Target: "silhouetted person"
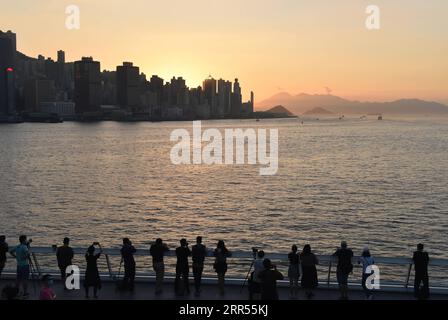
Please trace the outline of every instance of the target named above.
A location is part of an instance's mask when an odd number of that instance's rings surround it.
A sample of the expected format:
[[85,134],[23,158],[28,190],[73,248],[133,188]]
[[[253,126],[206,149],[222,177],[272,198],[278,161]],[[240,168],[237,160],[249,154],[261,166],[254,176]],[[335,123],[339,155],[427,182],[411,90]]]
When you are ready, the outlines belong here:
[[258,277],[261,281],[261,300],[278,300],[279,298],[277,288],[277,280],[283,280],[284,276],[277,270],[276,266],[272,264],[270,259],[264,259],[263,264],[264,270],[259,273]]
[[373,258],[370,253],[369,249],[367,246],[364,248],[358,263],[362,263],[362,287],[366,295],[366,299],[371,299],[373,296],[371,291],[367,287],[367,283],[366,283],[369,276],[373,274],[373,269],[369,272],[367,272],[368,267],[374,265],[375,262]]
[[[420,243],[417,246],[417,251],[414,252],[413,257],[414,266],[415,270],[414,289],[414,296],[419,299],[425,299],[429,298],[429,282],[428,269],[429,257],[428,253],[424,251],[424,245]],[[422,287],[420,288],[421,283]]]
[[254,270],[252,274],[252,281],[250,285],[251,285],[252,293],[252,299],[257,300],[261,299],[261,295],[262,289],[261,284],[261,280],[258,276],[265,268],[263,263],[265,258],[265,253],[262,249],[256,253],[256,258],[253,263]]
[[345,300],[348,299],[348,278],[353,269],[352,259],[353,255],[353,251],[347,247],[347,243],[345,241],[341,241],[341,247],[332,255],[338,258],[337,271],[337,279],[339,286],[341,294],[341,299]]
[[67,237],[63,239],[63,245],[57,248],[56,254],[58,265],[60,272],[61,276],[61,280],[64,287],[65,290],[66,288],[66,277],[67,273],[66,271],[68,266],[72,265],[72,260],[74,256],[74,252],[72,248],[69,246],[70,241],[71,240]]
[[[93,287],[94,294],[94,298],[98,298],[97,292],[101,287],[101,281],[98,269],[97,261],[100,257],[102,253],[102,247],[98,242],[94,242],[88,249],[85,257],[87,264],[85,275],[84,286],[85,290],[86,298],[89,298],[89,287]],[[95,245],[98,245],[100,250],[98,254],[95,254]]]
[[28,288],[28,283],[30,272],[30,267],[29,262],[30,258],[29,251],[29,243],[27,239],[26,235],[20,235],[19,240],[20,244],[10,251],[11,255],[16,258],[17,264],[17,274],[16,287],[18,288],[22,287],[23,291],[23,297],[25,298],[29,297]]
[[293,297],[297,297],[299,289],[300,266],[300,257],[298,251],[298,249],[296,245],[292,245],[291,251],[288,255],[289,265],[288,272],[288,276],[290,283],[290,296]]
[[305,292],[308,299],[311,299],[314,295],[313,291],[318,285],[318,281],[316,265],[319,263],[317,258],[311,250],[311,246],[308,244],[304,246],[304,247],[300,256],[300,260],[302,268],[302,272],[301,285]]
[[226,248],[224,241],[220,240],[221,241],[218,241],[217,247],[214,251],[214,255],[215,259],[214,268],[218,276],[218,283],[219,291],[222,296],[225,292],[224,288],[225,280],[225,275],[227,271],[228,266],[227,263],[227,258],[231,256],[231,252]]
[[123,245],[121,249],[122,260],[124,265],[124,269],[125,271],[123,281],[123,288],[128,289],[132,291],[134,290],[134,283],[136,272],[136,265],[134,257],[134,253],[137,251],[133,245],[129,238],[123,238]]
[[6,237],[3,235],[1,235],[0,238],[0,279],[6,263],[7,259],[7,254],[6,254],[9,250],[8,244],[6,242]]
[[54,300],[56,299],[56,295],[53,289],[52,290],[53,280],[51,276],[52,275],[47,274],[42,277],[42,288],[40,292],[39,299],[40,300]]
[[[180,239],[180,247],[176,248],[176,252],[177,260],[176,267],[175,290],[176,294],[181,296],[185,294],[185,291],[188,295],[190,293],[189,284],[189,264],[188,257],[191,256],[191,252],[188,247],[188,243],[186,239]],[[182,279],[182,284],[181,281],[181,277]]]
[[207,254],[205,245],[202,244],[202,237],[198,236],[196,239],[196,243],[197,244],[192,247],[192,259],[193,263],[192,267],[193,271],[195,287],[195,296],[199,296],[201,291],[200,286],[201,288],[201,283],[202,275],[204,267],[204,263],[206,255]]
[[158,295],[163,292],[163,284],[165,267],[164,262],[164,256],[169,250],[168,246],[163,243],[162,239],[158,238],[155,243],[151,245],[150,249],[150,253],[152,257],[153,261],[153,268],[156,274],[156,281],[155,294]]

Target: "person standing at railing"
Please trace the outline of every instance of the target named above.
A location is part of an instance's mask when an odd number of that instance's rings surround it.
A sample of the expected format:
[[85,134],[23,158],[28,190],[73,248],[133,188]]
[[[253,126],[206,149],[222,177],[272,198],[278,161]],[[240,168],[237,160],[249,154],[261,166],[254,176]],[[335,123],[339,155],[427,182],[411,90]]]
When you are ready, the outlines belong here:
[[317,258],[311,250],[311,246],[308,244],[306,244],[303,249],[300,255],[300,259],[302,267],[302,272],[301,285],[305,292],[308,299],[311,299],[314,295],[313,291],[318,285],[318,279],[316,266],[319,262]]
[[128,289],[133,292],[134,288],[134,283],[136,272],[136,265],[134,257],[134,253],[137,251],[133,245],[129,238],[123,238],[123,245],[120,251],[121,251],[122,261],[124,265],[124,269],[125,271],[123,281],[123,289]]
[[[417,251],[414,252],[413,256],[413,260],[415,268],[414,291],[414,296],[419,299],[429,299],[429,282],[428,269],[429,257],[428,253],[424,251],[424,245],[420,243],[417,246]],[[422,283],[422,288],[419,287]]]
[[253,263],[254,270],[252,274],[251,291],[253,301],[254,300],[260,300],[262,291],[261,284],[261,280],[258,276],[260,272],[264,270],[265,268],[263,263],[265,259],[265,253],[262,249],[257,252],[256,258]]
[[257,277],[261,280],[261,286],[262,290],[261,297],[262,300],[279,300],[279,297],[277,289],[277,280],[283,280],[284,276],[277,270],[276,266],[272,264],[270,259],[264,259],[263,262],[264,269],[259,273]]
[[66,271],[68,266],[72,265],[72,260],[74,256],[74,252],[72,248],[69,246],[70,240],[67,236],[63,240],[63,245],[57,248],[56,254],[59,270],[60,268],[61,280],[65,290],[67,289],[66,286],[66,275],[67,275]]
[[[86,297],[88,300],[89,296],[89,287],[93,287],[94,294],[94,298],[98,298],[97,292],[101,289],[101,281],[98,268],[97,262],[100,257],[102,253],[102,248],[99,242],[94,242],[88,249],[85,257],[87,264],[85,275],[84,285]],[[95,245],[97,245],[100,250],[98,254],[95,254]]]
[[290,283],[290,297],[295,298],[293,297],[297,297],[299,289],[300,267],[300,257],[298,253],[298,248],[296,245],[292,245],[291,251],[288,255],[289,265],[288,272],[288,276]]
[[1,235],[0,238],[0,279],[5,266],[7,260],[7,256],[6,254],[9,250],[8,244],[6,242],[6,237],[3,235]]
[[[188,243],[186,239],[180,239],[180,246],[176,250],[177,261],[176,266],[175,289],[176,295],[183,296],[185,293],[190,294],[189,281],[189,264],[188,257],[191,256],[191,251],[188,247]],[[182,279],[182,284],[181,281],[181,277]]]
[[218,241],[217,247],[214,252],[215,261],[214,266],[214,268],[216,272],[218,277],[218,281],[219,293],[222,295],[226,294],[225,293],[224,287],[225,283],[225,275],[228,269],[227,260],[228,257],[231,257],[231,252],[227,249],[223,240],[219,240],[221,241]]
[[23,291],[23,297],[25,298],[29,297],[28,288],[28,283],[30,272],[30,264],[29,243],[26,235],[20,235],[19,240],[20,244],[10,251],[10,254],[16,259],[17,263],[17,274],[16,287],[18,288],[22,287]]
[[368,267],[374,265],[375,262],[373,257],[371,256],[369,248],[365,246],[362,253],[360,258],[359,259],[358,264],[362,264],[362,287],[366,295],[366,299],[372,299],[373,297],[372,291],[367,288],[367,278],[373,274],[373,269],[369,272],[367,272]]
[[202,244],[202,238],[203,237],[199,236],[196,239],[196,243],[197,244],[192,247],[192,259],[193,263],[192,267],[193,271],[195,287],[195,296],[200,296],[201,288],[200,290],[201,285],[202,273],[203,273],[205,257],[206,257],[206,246]]
[[150,253],[152,257],[153,261],[153,268],[156,274],[156,279],[155,294],[157,295],[162,294],[163,290],[163,284],[165,268],[164,261],[164,256],[169,250],[168,245],[164,244],[162,238],[157,238],[155,243],[151,245],[150,249]]
[[348,279],[349,275],[353,270],[352,257],[353,259],[353,250],[349,249],[346,242],[342,240],[341,244],[341,248],[337,249],[333,256],[337,257],[338,261],[337,266],[337,279],[339,286],[341,294],[340,299],[344,300],[348,300]]

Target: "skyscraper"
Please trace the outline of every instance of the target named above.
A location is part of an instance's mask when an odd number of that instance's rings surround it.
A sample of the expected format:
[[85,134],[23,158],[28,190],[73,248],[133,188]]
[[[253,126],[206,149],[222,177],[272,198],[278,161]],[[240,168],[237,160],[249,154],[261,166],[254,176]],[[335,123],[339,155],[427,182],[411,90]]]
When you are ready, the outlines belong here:
[[226,81],[222,79],[221,79],[219,80],[218,81],[218,108],[219,114],[220,116],[227,115],[230,113],[231,100],[232,88],[232,84],[230,81]]
[[100,110],[101,100],[100,64],[100,62],[94,61],[92,57],[83,57],[82,60],[74,62],[75,84],[75,91],[74,98],[76,107],[76,113],[81,114],[87,112],[96,112]]
[[203,85],[203,90],[205,99],[208,104],[209,105],[212,116],[214,116],[219,113],[218,112],[217,108],[216,89],[216,80],[210,76],[208,79],[204,80]]
[[232,101],[231,112],[232,116],[239,116],[241,112],[242,102],[242,97],[240,83],[239,85],[238,79],[235,79],[232,97]]
[[11,32],[6,33],[0,32],[0,115],[6,116],[15,114],[15,88],[14,84],[15,72],[15,34],[9,33]]
[[122,66],[118,66],[116,70],[117,92],[117,103],[120,107],[124,109],[128,109],[132,110],[139,105],[139,89],[140,77],[139,68],[134,66],[131,62],[124,62]]
[[149,90],[157,95],[157,106],[161,106],[162,105],[163,91],[164,84],[164,80],[156,75],[153,75],[150,80],[149,85]]
[[66,87],[65,74],[65,52],[61,50],[60,49],[57,53],[57,67],[56,86],[59,88],[64,88]]
[[23,95],[24,95],[25,109],[26,111],[35,112],[41,112],[40,107],[41,103],[47,103],[55,101],[55,88],[53,80],[41,79],[28,79],[25,83]]

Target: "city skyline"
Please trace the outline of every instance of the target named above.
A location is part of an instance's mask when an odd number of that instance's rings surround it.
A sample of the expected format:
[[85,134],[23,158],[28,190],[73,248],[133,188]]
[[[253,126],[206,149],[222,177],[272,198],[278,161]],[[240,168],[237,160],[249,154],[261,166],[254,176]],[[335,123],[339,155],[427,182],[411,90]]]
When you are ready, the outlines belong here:
[[[286,0],[257,2],[253,1],[220,3],[200,0],[190,3],[175,1],[171,4],[146,1],[134,1],[125,8],[120,2],[88,1],[33,1],[20,0],[2,5],[2,30],[12,29],[20,35],[18,50],[32,56],[52,56],[55,51],[62,48],[68,53],[66,61],[73,61],[83,56],[93,56],[102,61],[104,69],[111,70],[118,62],[131,61],[147,74],[157,74],[166,79],[176,76],[184,76],[191,88],[200,85],[204,76],[210,74],[232,79],[235,75],[244,80],[241,86],[253,88],[260,101],[284,90],[293,94],[302,92],[325,94],[327,86],[336,95],[352,99],[381,101],[402,98],[417,98],[447,102],[448,64],[444,56],[448,49],[445,40],[448,27],[444,14],[448,9],[447,2],[436,0],[428,4],[417,1],[375,1],[381,10],[381,30],[370,31],[365,28],[365,8],[370,3],[363,1],[346,1],[337,4],[325,0],[309,3]],[[65,7],[70,4],[79,4],[81,12],[81,29],[68,31],[64,25]],[[135,21],[136,23],[120,23],[120,21]],[[243,98],[248,100],[249,92]]]
[[101,61],[96,60],[91,56],[87,56],[73,62],[67,62],[65,50],[57,50],[57,60],[40,55],[35,58],[24,54],[17,50],[17,34],[10,30],[6,32],[0,31],[0,81],[0,114],[4,121],[21,121],[58,122],[64,120],[96,121],[103,120],[136,121],[185,120],[205,119],[244,118],[252,117],[254,109],[254,93],[250,92],[250,100],[243,103],[242,90],[237,77],[233,82],[222,79],[217,80],[210,76],[204,80],[202,86],[190,88],[183,77],[173,77],[168,82],[157,75],[152,75],[150,79],[132,62],[124,62],[113,70],[101,69]]

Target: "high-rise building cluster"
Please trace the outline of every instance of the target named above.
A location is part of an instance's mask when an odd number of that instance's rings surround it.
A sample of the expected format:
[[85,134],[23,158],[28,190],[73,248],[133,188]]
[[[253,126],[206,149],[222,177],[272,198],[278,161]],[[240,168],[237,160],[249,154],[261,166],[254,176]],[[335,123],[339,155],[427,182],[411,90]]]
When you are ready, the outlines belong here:
[[232,82],[221,79],[217,80],[210,76],[199,87],[189,88],[182,77],[174,77],[168,82],[154,74],[149,80],[132,62],[124,62],[113,71],[101,71],[101,65],[91,57],[84,57],[74,62],[66,62],[64,51],[57,51],[57,61],[40,55],[35,59],[16,51],[16,36],[12,31],[0,32],[0,118],[13,117],[20,113],[49,113],[58,114],[66,118],[81,119],[110,119],[175,120],[202,119],[217,119],[247,117],[253,113],[254,95],[252,91],[250,101],[242,102],[242,92],[238,79]]

